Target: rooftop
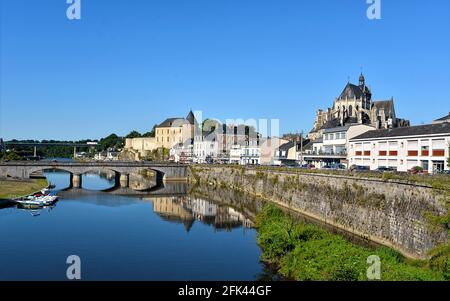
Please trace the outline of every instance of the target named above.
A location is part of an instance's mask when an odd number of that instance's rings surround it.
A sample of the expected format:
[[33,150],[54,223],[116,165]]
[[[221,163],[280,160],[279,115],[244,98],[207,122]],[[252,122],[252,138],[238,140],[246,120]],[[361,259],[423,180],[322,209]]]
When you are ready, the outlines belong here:
[[434,120],[437,121],[443,121],[450,120],[450,113],[449,111],[448,115],[445,116],[441,118]]
[[392,129],[375,130],[364,133],[349,140],[365,139],[382,138],[400,137],[407,136],[429,135],[436,134],[450,134],[450,124],[446,122],[441,124],[432,124],[416,126],[396,128]]

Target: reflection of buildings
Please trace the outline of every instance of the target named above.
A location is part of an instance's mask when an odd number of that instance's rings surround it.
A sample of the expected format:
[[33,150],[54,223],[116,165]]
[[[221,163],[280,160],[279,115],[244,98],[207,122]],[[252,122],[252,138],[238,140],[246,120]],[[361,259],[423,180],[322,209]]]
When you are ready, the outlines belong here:
[[186,197],[159,197],[157,198],[152,198],[154,206],[154,212],[161,216],[165,220],[172,222],[178,222],[183,223],[187,231],[190,230],[195,220],[201,221],[202,223],[213,226],[215,230],[223,230],[230,231],[234,228],[242,227],[247,228],[253,227],[253,222],[241,213],[230,207],[226,206],[222,206],[202,199]]
[[181,198],[173,197],[159,197],[157,198],[153,198],[153,208],[154,212],[161,216],[164,220],[172,222],[179,222],[183,223],[187,231],[190,230],[194,222],[194,218],[191,211],[185,208]]

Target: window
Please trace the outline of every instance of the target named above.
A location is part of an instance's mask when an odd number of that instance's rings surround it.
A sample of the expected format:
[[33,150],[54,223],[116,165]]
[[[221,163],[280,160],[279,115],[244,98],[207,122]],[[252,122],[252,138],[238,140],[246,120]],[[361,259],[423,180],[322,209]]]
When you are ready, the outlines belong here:
[[433,140],[432,143],[432,156],[445,156],[445,147],[446,149],[445,141],[444,139],[440,139],[438,140]]
[[429,168],[429,161],[427,160],[422,160],[421,162],[421,166],[424,170],[428,170]]
[[349,113],[348,113],[350,117],[353,115],[353,108],[351,104],[349,107]]
[[397,156],[398,155],[398,151],[394,150],[390,150],[389,152],[389,156]]

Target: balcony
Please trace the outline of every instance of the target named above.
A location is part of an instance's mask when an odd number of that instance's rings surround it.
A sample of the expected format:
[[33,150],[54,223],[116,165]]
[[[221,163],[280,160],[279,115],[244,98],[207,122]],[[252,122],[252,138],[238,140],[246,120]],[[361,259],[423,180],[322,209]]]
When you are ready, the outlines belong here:
[[379,151],[379,156],[387,156],[387,151]]
[[398,151],[389,151],[389,156],[398,156]]
[[304,153],[303,156],[305,158],[346,158],[347,156],[347,152],[345,151],[340,152],[326,151],[316,151],[314,152],[308,153]]
[[429,156],[429,150],[422,150],[421,152],[421,156]]

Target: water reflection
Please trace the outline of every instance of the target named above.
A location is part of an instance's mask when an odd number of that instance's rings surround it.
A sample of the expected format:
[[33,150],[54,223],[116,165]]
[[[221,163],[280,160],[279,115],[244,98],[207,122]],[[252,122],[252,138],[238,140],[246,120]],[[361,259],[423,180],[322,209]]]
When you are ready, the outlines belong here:
[[[83,184],[96,190],[68,189],[69,174],[59,172],[46,172],[47,177],[56,186],[55,191],[61,198],[55,207],[35,212],[6,208],[0,210],[0,227],[4,229],[14,229],[14,236],[6,231],[0,232],[0,240],[3,246],[0,250],[0,280],[65,280],[66,262],[67,256],[75,254],[82,259],[82,276],[84,280],[255,280],[267,274],[267,267],[259,260],[261,252],[256,242],[256,231],[252,229],[255,210],[254,200],[234,199],[233,195],[211,190],[212,198],[206,197],[209,188],[194,188],[184,184],[169,185],[148,191],[118,188],[109,192],[97,191],[111,183],[111,178],[93,173],[85,177]],[[39,261],[35,260],[39,253]]]
[[195,221],[200,221],[205,224],[212,226],[217,231],[223,230],[230,231],[234,228],[241,228],[239,227],[249,228],[253,227],[253,222],[246,216],[232,208],[227,206],[221,206],[203,199],[195,198],[186,196],[184,197],[162,197],[149,199],[153,202],[153,211],[169,222],[182,223],[187,231],[190,230]]

